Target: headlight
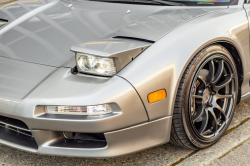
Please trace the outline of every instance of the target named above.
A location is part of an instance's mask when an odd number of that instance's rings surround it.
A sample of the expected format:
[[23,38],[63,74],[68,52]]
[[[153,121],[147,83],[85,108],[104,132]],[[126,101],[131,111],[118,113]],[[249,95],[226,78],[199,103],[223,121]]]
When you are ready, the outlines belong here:
[[77,53],[76,56],[76,58],[77,68],[79,72],[92,74],[96,75],[107,76],[112,76],[116,74],[116,69],[115,67],[113,58],[107,58],[99,57],[91,55],[81,53]]
[[88,106],[46,106],[45,108],[45,112],[49,114],[61,114],[78,115],[94,115],[103,114],[112,113],[112,111],[111,107],[107,104],[102,104],[104,105]]

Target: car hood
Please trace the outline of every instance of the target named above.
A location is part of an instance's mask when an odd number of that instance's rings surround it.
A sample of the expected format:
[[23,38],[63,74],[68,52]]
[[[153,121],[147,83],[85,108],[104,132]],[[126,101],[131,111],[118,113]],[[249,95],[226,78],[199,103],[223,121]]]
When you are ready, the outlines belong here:
[[[90,1],[67,0],[47,1],[18,1],[10,4],[4,7],[0,8],[0,18],[9,22],[0,28],[0,56],[18,60],[56,67],[66,66],[65,64],[73,58],[75,54],[69,50],[74,45],[84,43],[97,43],[100,50],[106,50],[110,46],[106,43],[102,45],[103,42],[92,42],[95,41],[101,41],[104,39],[109,39],[114,37],[118,40],[124,40],[124,38],[128,38],[132,40],[144,40],[153,43],[175,28],[188,21],[208,13],[224,9],[227,7],[185,7],[142,5],[124,4]],[[128,43],[119,48],[119,52],[125,50],[132,45]]]

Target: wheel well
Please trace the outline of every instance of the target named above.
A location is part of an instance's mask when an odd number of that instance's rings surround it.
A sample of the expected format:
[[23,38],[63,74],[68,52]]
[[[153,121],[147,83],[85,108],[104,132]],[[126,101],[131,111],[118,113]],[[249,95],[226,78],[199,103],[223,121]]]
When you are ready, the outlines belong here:
[[238,78],[239,85],[238,100],[237,99],[238,103],[239,103],[241,99],[241,86],[243,82],[243,67],[241,59],[238,51],[235,46],[230,43],[226,42],[216,42],[226,48],[230,53],[231,54],[233,58],[237,68]]

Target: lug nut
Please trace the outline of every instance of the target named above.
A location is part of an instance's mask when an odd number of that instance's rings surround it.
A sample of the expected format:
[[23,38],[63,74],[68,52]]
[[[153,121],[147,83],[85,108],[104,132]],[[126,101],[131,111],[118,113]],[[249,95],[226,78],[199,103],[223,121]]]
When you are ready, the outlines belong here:
[[217,93],[213,91],[212,90],[211,95],[215,95]]
[[208,107],[212,107],[212,104],[210,103],[206,103],[207,108]]

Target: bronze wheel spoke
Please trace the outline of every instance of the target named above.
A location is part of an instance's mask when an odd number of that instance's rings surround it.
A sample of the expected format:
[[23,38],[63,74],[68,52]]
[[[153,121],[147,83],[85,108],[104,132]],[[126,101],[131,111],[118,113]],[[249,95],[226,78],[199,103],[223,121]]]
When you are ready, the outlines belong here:
[[197,95],[193,95],[193,98],[202,99],[203,97],[204,96]]
[[202,122],[201,126],[199,130],[199,133],[202,134],[205,130],[207,126],[209,117],[208,115],[208,111],[207,110],[205,111],[204,112],[202,116]]
[[196,114],[193,118],[194,123],[195,122],[200,119],[205,109],[205,108],[203,104],[199,104],[197,113]]
[[218,129],[218,125],[219,123],[214,112],[215,111],[209,111],[211,114],[213,118],[212,122],[212,126],[215,133]]
[[212,83],[215,84],[218,82],[221,77],[223,73],[224,67],[224,60],[219,60],[218,63],[218,68],[213,80]]
[[211,129],[209,129],[207,130],[202,133],[204,135],[208,134],[212,132]]
[[199,79],[200,83],[203,83],[206,88],[207,84],[205,78],[204,78],[200,76],[198,76],[198,81]]
[[212,82],[212,81],[214,78],[215,68],[213,60],[212,59],[209,63],[208,61],[209,65],[209,73],[207,77],[207,81],[208,79],[207,84],[213,83]]
[[234,96],[234,94],[230,94],[220,95],[219,93],[216,97],[216,99],[220,99],[229,98],[233,98]]
[[217,85],[215,87],[216,90],[219,90],[227,85],[232,81],[233,76],[234,75],[230,74],[228,75],[227,75],[225,80]]
[[224,109],[223,109],[217,104],[214,108],[218,109],[223,115],[226,119],[226,114]]

